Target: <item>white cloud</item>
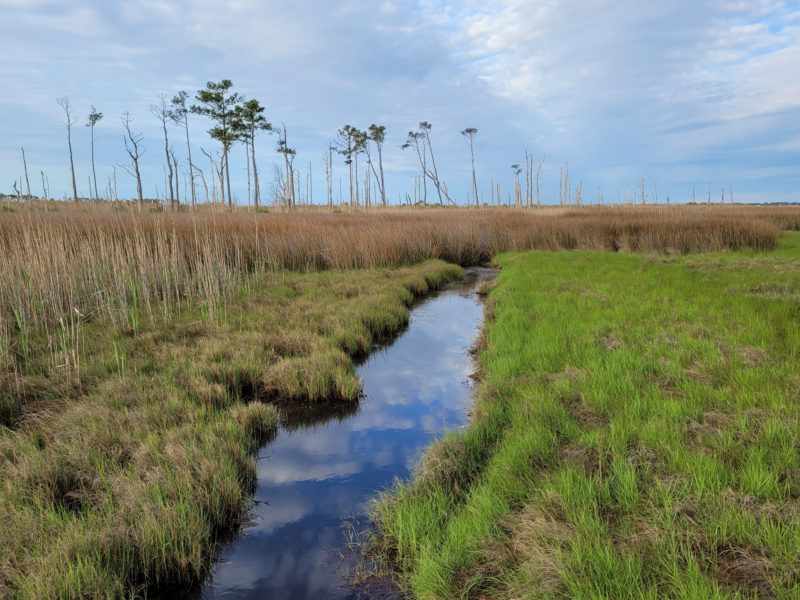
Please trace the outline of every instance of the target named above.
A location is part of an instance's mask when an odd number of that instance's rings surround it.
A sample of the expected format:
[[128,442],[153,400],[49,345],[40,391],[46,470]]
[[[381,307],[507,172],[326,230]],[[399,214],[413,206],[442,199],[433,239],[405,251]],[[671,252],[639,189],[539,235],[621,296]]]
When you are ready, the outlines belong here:
[[[148,141],[159,135],[146,110],[161,92],[198,89],[207,81],[229,77],[244,94],[261,99],[273,122],[286,122],[299,152],[297,165],[317,164],[327,142],[345,122],[364,127],[374,121],[388,126],[385,161],[391,197],[410,192],[417,167],[413,158],[398,149],[407,131],[423,120],[432,122],[437,161],[450,190],[461,200],[469,187],[468,154],[458,131],[468,126],[480,129],[476,146],[479,184],[487,196],[490,177],[509,187],[512,163],[526,150],[547,155],[543,197],[558,188],[558,164],[570,159],[571,171],[587,178],[584,189],[625,184],[606,173],[637,180],[643,175],[668,185],[673,178],[666,163],[681,159],[704,165],[707,178],[734,179],[741,170],[738,156],[743,148],[791,148],[790,141],[800,135],[800,126],[791,122],[800,110],[799,78],[790,76],[800,60],[800,11],[789,2],[766,0],[741,2],[681,0],[659,3],[570,0],[464,0],[455,4],[438,0],[350,0],[333,4],[320,0],[297,4],[244,0],[223,4],[206,0],[122,2],[24,2],[6,0],[1,3],[11,26],[0,41],[2,54],[17,57],[0,65],[0,75],[16,92],[0,98],[0,118],[9,148],[29,147],[32,160],[48,168],[54,189],[68,185],[62,157],[49,138],[61,136],[56,96],[69,95],[82,112],[92,103],[107,115],[99,130],[103,173],[124,159],[119,142],[118,114],[131,109]],[[148,189],[161,178],[157,156],[147,155],[144,166]],[[76,131],[78,169],[86,171],[85,143]],[[261,170],[268,173],[273,142],[264,138]],[[202,134],[208,124],[195,120],[196,145],[212,146]],[[0,165],[0,183],[16,178],[16,166]],[[240,198],[244,198],[243,168],[231,173]],[[777,177],[770,183],[784,200],[789,184]],[[317,168],[316,190],[323,190],[322,170]],[[769,134],[758,128],[768,116]],[[336,164],[335,181],[345,172]]]

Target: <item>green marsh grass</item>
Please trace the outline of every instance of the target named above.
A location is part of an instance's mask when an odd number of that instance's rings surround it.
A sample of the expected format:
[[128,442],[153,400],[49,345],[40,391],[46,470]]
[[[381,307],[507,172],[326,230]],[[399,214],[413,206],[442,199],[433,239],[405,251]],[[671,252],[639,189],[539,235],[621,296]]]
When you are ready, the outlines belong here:
[[412,267],[319,272],[266,274],[228,295],[224,312],[212,317],[196,307],[186,307],[155,327],[145,317],[136,328],[99,321],[83,323],[81,386],[64,395],[60,378],[40,377],[41,395],[50,399],[27,405],[0,429],[0,598],[134,598],[195,583],[207,573],[216,545],[238,527],[247,511],[255,475],[254,452],[271,438],[285,404],[312,406],[333,401],[355,406],[361,390],[351,358],[367,352],[375,340],[405,325],[413,299],[463,274],[459,267],[433,260]]
[[285,270],[311,271],[410,265],[434,258],[462,265],[478,264],[506,250],[587,248],[620,251],[680,253],[749,248],[762,250],[775,247],[781,229],[800,228],[800,210],[794,207],[703,206],[659,207],[600,207],[580,209],[504,210],[468,209],[392,210],[345,214],[304,211],[293,213],[219,213],[214,211],[137,213],[102,203],[88,206],[50,203],[46,211],[22,209],[12,214],[0,214],[0,343],[0,420],[42,397],[40,379],[60,376],[64,388],[80,387],[82,375],[80,343],[84,324],[100,321],[137,331],[144,326],[158,327],[183,308],[199,306],[211,316],[224,312],[227,295],[251,285],[250,279]]
[[482,375],[469,429],[449,435],[430,448],[413,478],[384,493],[373,509],[377,530],[371,549],[395,574],[404,589],[417,598],[796,598],[800,596],[800,384],[796,366],[800,363],[800,233],[786,233],[778,249],[762,253],[747,251],[700,255],[616,254],[588,251],[506,254],[496,257],[503,270],[488,295],[485,341],[478,352]]
[[[313,423],[316,406],[332,406],[343,416],[352,412],[360,387],[351,362],[404,323],[413,298],[461,274],[457,268],[429,258],[465,265],[483,261],[504,250],[584,248],[678,254],[695,251],[775,248],[781,229],[798,227],[800,212],[792,208],[708,207],[518,211],[457,210],[377,211],[362,214],[194,212],[140,214],[102,204],[84,208],[52,204],[43,212],[22,207],[0,218],[0,424],[0,596],[15,598],[138,597],[154,590],[198,580],[207,570],[214,546],[245,515],[254,471],[252,452],[268,439],[280,419]],[[472,494],[474,481],[495,450],[507,446],[509,474],[523,473],[529,453],[540,455],[542,473],[560,458],[547,441],[578,434],[567,418],[573,408],[590,420],[603,420],[602,406],[588,412],[573,400],[556,414],[537,407],[529,413],[565,428],[558,435],[545,422],[538,437],[505,438],[502,429],[486,426],[475,436],[454,439],[414,489],[433,493],[425,518],[410,510],[411,531],[397,529],[404,549],[423,544],[427,518],[442,528],[451,515],[441,510],[449,498]],[[487,522],[518,510],[530,496],[520,482],[505,489],[501,504],[495,504],[492,486],[474,494],[482,518],[455,517],[463,531],[449,541],[444,556],[470,570],[462,551],[477,535],[489,540]],[[620,428],[602,438],[602,482],[631,505],[642,501],[636,473],[614,462],[613,447],[627,430]],[[769,471],[774,455],[754,453],[748,460],[742,486],[761,497],[778,496],[785,482]],[[724,365],[699,360],[714,357],[715,348],[698,336],[698,364],[685,366],[700,386],[725,375]],[[797,292],[790,279],[736,287],[769,298]],[[582,370],[553,371],[553,385],[569,396],[588,380]],[[743,361],[765,364],[777,354],[755,341],[737,350]],[[711,460],[690,469],[713,489],[720,488],[720,465]],[[507,404],[484,402],[475,410],[515,423],[521,419]],[[495,379],[494,395],[518,394],[514,384]],[[431,570],[425,577],[442,591],[450,584]],[[576,444],[572,454],[591,453],[592,439]],[[612,347],[625,341],[609,329],[603,342]],[[742,561],[736,546],[723,555],[732,565]],[[498,471],[486,484],[500,486],[506,471]],[[738,437],[718,441],[735,449]],[[678,452],[669,458],[677,463],[689,460]]]

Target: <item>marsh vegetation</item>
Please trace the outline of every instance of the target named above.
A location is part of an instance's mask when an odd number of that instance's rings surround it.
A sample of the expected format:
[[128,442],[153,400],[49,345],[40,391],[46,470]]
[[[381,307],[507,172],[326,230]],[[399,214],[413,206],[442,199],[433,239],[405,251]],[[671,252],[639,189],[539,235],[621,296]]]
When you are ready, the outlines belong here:
[[[166,586],[194,582],[206,574],[217,543],[246,516],[252,492],[255,450],[272,436],[283,408],[357,400],[361,388],[352,361],[368,353],[374,341],[404,326],[413,299],[463,274],[460,267],[498,258],[505,272],[489,299],[493,308],[481,361],[484,374],[470,432],[435,445],[416,480],[387,497],[376,514],[382,535],[376,545],[409,589],[422,596],[447,596],[461,589],[502,595],[516,590],[580,590],[577,581],[622,587],[622,572],[643,591],[666,575],[701,589],[733,589],[711,572],[729,572],[743,556],[754,557],[770,590],[795,590],[787,557],[797,533],[795,511],[783,522],[779,506],[793,506],[795,467],[788,457],[797,439],[790,368],[798,347],[789,326],[796,301],[796,256],[782,230],[799,228],[800,214],[795,208],[707,206],[517,210],[391,210],[334,214],[295,210],[293,214],[201,211],[148,213],[112,205],[49,203],[43,211],[23,205],[0,214],[0,468],[0,595],[15,598],[144,596]],[[517,540],[509,524],[527,509],[535,522],[557,519],[565,534],[536,547],[528,530]],[[620,552],[641,542],[653,555],[677,557],[654,570]],[[554,568],[542,577],[515,559],[517,544],[532,556],[547,556]],[[608,581],[568,568],[582,559],[615,573]],[[639,524],[667,534],[638,538]],[[683,522],[677,504],[694,510]],[[429,560],[420,557],[426,546],[437,549]],[[704,429],[720,413],[723,426]],[[503,252],[559,250],[514,256]]]
[[447,435],[430,448],[413,478],[384,494],[373,510],[378,529],[371,550],[381,556],[407,592],[418,598],[796,598],[800,592],[800,452],[798,301],[800,297],[800,234],[787,233],[778,249],[760,254],[748,251],[679,256],[604,253],[595,251],[512,253],[495,257],[503,272],[487,292],[487,324],[478,349],[482,374],[468,431]]

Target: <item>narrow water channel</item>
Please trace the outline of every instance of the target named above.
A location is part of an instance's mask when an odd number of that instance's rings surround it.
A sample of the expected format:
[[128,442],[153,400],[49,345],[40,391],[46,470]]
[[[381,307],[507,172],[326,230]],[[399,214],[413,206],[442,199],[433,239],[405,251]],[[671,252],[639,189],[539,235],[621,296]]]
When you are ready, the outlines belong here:
[[365,504],[397,477],[406,478],[423,450],[434,437],[465,423],[471,401],[470,373],[472,366],[468,348],[482,322],[482,307],[475,292],[479,283],[495,275],[493,269],[469,268],[466,280],[440,291],[413,308],[408,328],[391,344],[375,350],[357,370],[364,383],[364,398],[350,411],[318,415],[302,424],[289,422],[260,454],[255,513],[240,537],[223,550],[210,578],[197,597],[206,600],[231,599],[337,599],[365,597],[348,582],[347,535],[343,522],[348,518],[364,522]]

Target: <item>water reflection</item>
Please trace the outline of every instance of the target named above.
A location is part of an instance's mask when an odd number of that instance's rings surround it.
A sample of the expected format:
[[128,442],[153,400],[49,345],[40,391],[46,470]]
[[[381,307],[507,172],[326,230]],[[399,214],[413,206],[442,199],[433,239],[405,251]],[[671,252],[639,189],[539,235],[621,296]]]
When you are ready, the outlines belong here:
[[200,597],[209,600],[226,598],[358,598],[360,593],[348,586],[339,559],[346,544],[341,521],[348,516],[363,514],[364,504],[396,477],[405,477],[433,436],[464,423],[470,399],[469,374],[472,366],[467,350],[481,322],[482,309],[474,292],[479,281],[493,276],[490,269],[472,269],[466,283],[444,291],[420,304],[413,310],[408,328],[394,343],[376,350],[357,370],[364,383],[364,397],[358,405],[340,406],[325,414],[283,413],[282,422],[286,425],[271,445],[263,449],[259,466],[256,510],[242,536],[225,549]]

